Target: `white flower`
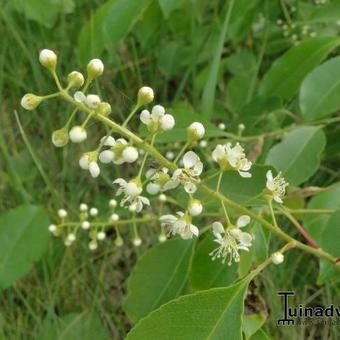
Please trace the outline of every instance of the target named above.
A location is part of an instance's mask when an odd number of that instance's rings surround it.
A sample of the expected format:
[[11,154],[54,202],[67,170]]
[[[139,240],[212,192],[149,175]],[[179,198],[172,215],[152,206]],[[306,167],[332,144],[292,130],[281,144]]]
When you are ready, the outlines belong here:
[[104,66],[103,62],[99,59],[93,59],[88,63],[87,68],[88,75],[92,78],[95,78],[102,75],[104,70]]
[[111,208],[115,208],[117,205],[117,201],[114,199],[110,199],[109,203],[109,207]]
[[102,151],[99,155],[99,159],[103,164],[107,164],[113,161],[114,155],[114,153],[110,150],[106,150]]
[[277,265],[282,263],[284,260],[284,255],[280,252],[276,252],[272,254],[271,259],[272,257],[272,262]]
[[91,251],[93,251],[97,249],[98,248],[98,244],[97,244],[96,240],[91,240],[93,241],[89,242],[88,246]]
[[270,169],[266,174],[267,181],[266,184],[267,189],[271,192],[272,195],[274,200],[278,203],[283,203],[282,199],[285,195],[285,190],[288,185],[289,185],[285,180],[283,177],[281,172],[279,172],[277,176],[273,178],[272,172]]
[[168,151],[169,152],[166,152],[165,156],[168,160],[172,160],[176,157],[175,156],[174,152],[170,151]]
[[52,50],[46,49],[42,49],[44,50],[40,51],[39,58],[40,63],[45,67],[52,70],[55,68],[57,61],[57,56]]
[[177,212],[178,217],[174,215],[164,215],[160,217],[160,221],[164,227],[167,227],[169,235],[174,235],[178,234],[184,239],[190,239],[194,236],[198,237],[199,233],[199,230],[195,225],[191,224],[191,217],[187,215],[186,215],[182,212]]
[[203,207],[201,201],[195,199],[191,201],[188,207],[188,210],[191,216],[197,216],[201,214],[203,209]]
[[163,233],[161,233],[158,237],[158,241],[161,243],[165,242],[167,239],[166,235]]
[[86,95],[81,91],[76,91],[73,96],[75,101],[80,103],[84,103],[86,99]]
[[239,262],[240,260],[239,250],[243,250],[248,251],[252,244],[253,237],[249,233],[240,231],[240,229],[250,223],[250,216],[244,215],[238,218],[236,225],[236,227],[233,226],[226,229],[223,226],[220,222],[214,222],[212,225],[212,232],[215,237],[214,241],[218,243],[219,247],[214,250],[209,254],[214,261],[217,258],[222,258],[222,264],[229,258],[228,265],[231,265],[232,261]]
[[141,185],[132,180],[133,181],[127,182],[122,178],[118,178],[112,183],[120,186],[116,194],[118,196],[124,193],[124,197],[120,203],[121,206],[128,206],[131,211],[139,212],[143,209],[143,205],[150,205],[149,199],[145,197],[140,195],[142,193],[142,189]]
[[75,234],[71,233],[67,235],[67,240],[69,243],[73,243],[76,239],[76,238]]
[[55,233],[57,229],[56,225],[52,224],[48,226],[50,227],[48,228],[51,233]]
[[111,219],[114,223],[115,222],[119,220],[119,215],[115,213],[111,215]]
[[152,109],[151,113],[147,110],[143,110],[140,115],[140,120],[147,126],[150,131],[155,132],[160,130],[163,131],[169,130],[173,128],[175,124],[175,120],[173,116],[169,114],[165,114],[165,110],[163,106],[159,105],[155,105]]
[[168,169],[167,168],[163,168],[159,171],[155,170],[156,169],[151,169],[146,172],[146,178],[151,182],[147,184],[146,189],[149,194],[154,195],[158,194],[161,190],[163,190],[164,185],[170,180],[170,177],[168,173]]
[[204,136],[205,132],[205,129],[202,123],[198,122],[195,122],[191,124],[187,129],[189,139],[193,141],[196,141],[200,139]]
[[92,109],[96,109],[98,107],[101,102],[100,97],[98,95],[90,94],[86,96],[85,103],[88,107]]
[[89,169],[90,159],[89,155],[87,154],[83,154],[79,160],[79,165],[82,169],[87,170]]
[[188,193],[194,193],[197,189],[195,182],[199,181],[199,177],[203,170],[203,164],[200,159],[193,151],[188,151],[183,157],[183,162],[184,168],[179,168],[175,170],[172,177],[170,181],[169,181],[164,185],[163,190],[167,190],[175,188],[181,183],[184,187],[185,191]]
[[51,139],[53,144],[57,147],[63,147],[63,146],[67,145],[68,141],[69,141],[69,137],[67,128],[60,128],[62,129],[55,130],[52,134]]
[[132,241],[134,246],[138,247],[142,244],[142,240],[138,237],[135,237]]
[[76,126],[72,127],[69,133],[70,140],[74,143],[80,143],[84,141],[87,137],[87,133],[85,129],[83,127],[79,126]]
[[21,100],[21,105],[24,109],[29,110],[33,110],[42,102],[43,98],[43,97],[35,95],[31,93],[28,93],[23,96]]
[[208,144],[209,143],[205,140],[201,140],[199,144],[201,146],[199,147],[206,148]]
[[143,87],[139,89],[137,97],[138,99],[138,104],[139,106],[144,105],[146,105],[152,102],[154,98],[154,92],[152,88],[145,86],[143,86]]
[[243,149],[238,142],[233,148],[230,143],[228,143],[224,145],[217,145],[215,149],[213,150],[212,155],[213,160],[217,162],[223,168],[227,170],[230,169],[234,169],[238,171],[241,177],[251,177],[251,174],[247,171],[251,169],[252,164],[246,157]]
[[100,169],[97,162],[93,161],[89,163],[89,167],[88,169],[92,177],[94,178],[98,177],[100,173]]
[[160,202],[166,202],[167,200],[167,198],[165,194],[160,194],[158,198]]

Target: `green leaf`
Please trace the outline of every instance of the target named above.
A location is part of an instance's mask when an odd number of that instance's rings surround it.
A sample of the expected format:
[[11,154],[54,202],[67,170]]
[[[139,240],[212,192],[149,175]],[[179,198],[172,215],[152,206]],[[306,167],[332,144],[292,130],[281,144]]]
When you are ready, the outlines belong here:
[[135,322],[163,304],[180,295],[187,280],[189,273],[192,256],[194,242],[178,239],[174,239],[157,245],[149,250],[139,259],[128,280],[128,294],[123,304],[125,311],[131,320]]
[[101,54],[105,47],[109,47],[110,49],[114,49],[121,38],[123,38],[133,27],[137,21],[152,2],[152,0],[141,0],[137,1],[133,0],[110,0],[101,6],[88,22],[82,29],[80,34],[78,46],[78,53],[81,63],[84,64],[93,57],[97,57]]
[[252,53],[245,51],[241,51],[243,52],[238,52],[233,54],[226,59],[226,64],[229,71],[235,75],[246,75],[250,72],[254,71],[256,68],[256,61],[255,57]]
[[85,313],[77,314],[73,313],[57,319],[53,322],[48,320],[44,322],[41,332],[39,336],[39,340],[56,340],[54,339],[63,340],[72,340],[77,339],[86,340],[90,340],[94,339],[99,340],[105,340],[110,338],[104,328],[98,315],[94,313],[88,312],[83,312]]
[[[324,235],[328,232],[327,228],[329,221],[332,216],[331,214],[306,214],[303,219],[304,223],[304,227],[311,236],[314,241],[321,247],[324,242]],[[333,190],[317,194],[309,201],[308,205],[308,209],[340,209],[340,185],[337,185]],[[324,260],[320,260],[320,264],[319,273],[317,281],[318,284],[323,284],[330,281],[334,280],[340,277],[340,270],[332,264]]]
[[340,16],[340,4],[335,2],[331,3],[329,3],[315,9],[315,11],[314,11],[309,19],[309,21],[314,22],[329,22],[331,21],[336,22],[339,20]]
[[218,287],[227,286],[233,282],[236,278],[237,269],[237,265],[235,262],[230,266],[224,264],[219,260],[213,261],[209,254],[212,251],[219,246],[213,240],[212,234],[208,234],[200,241],[196,249],[192,264],[190,276],[192,286],[196,290],[201,290]]
[[260,329],[249,339],[254,340],[271,340],[271,337],[262,329]]
[[263,78],[260,88],[260,94],[271,96],[276,96],[289,100],[296,94],[303,80],[309,72],[310,72],[340,43],[340,39],[333,37],[321,37],[303,41],[298,45],[291,48],[281,57],[274,62],[272,66]]
[[298,185],[309,179],[316,171],[319,165],[321,155],[326,143],[326,139],[323,130],[317,127],[299,127],[287,134],[281,142],[272,147],[267,156],[266,163],[274,166],[278,171],[282,171],[287,181],[292,185]]
[[244,315],[243,316],[243,331],[245,335],[245,340],[249,339],[253,335],[261,328],[264,323],[267,317],[263,314],[246,314]]
[[197,340],[216,339],[224,339],[227,337],[234,340],[242,340],[241,328],[244,299],[249,281],[247,278],[230,287],[222,288],[216,288],[181,297],[170,302],[164,305],[139,322],[131,331],[125,339],[130,340],[165,339],[193,339]]
[[252,86],[252,73],[248,73],[247,75],[241,75],[233,77],[229,82],[227,86],[227,100],[231,107],[237,112],[246,104],[246,100],[248,97],[250,90]]
[[340,108],[340,56],[329,60],[317,68],[304,79],[300,91],[299,102],[302,116],[309,120],[317,119],[335,112]]
[[[266,174],[268,170],[273,170],[273,167],[269,166],[257,165],[253,165],[250,171],[253,177],[249,178],[243,178],[235,171],[228,171],[224,173],[221,185],[220,191],[229,198],[238,202],[243,203],[252,198],[258,195],[262,192],[266,185]],[[199,191],[197,197],[202,201],[206,202],[206,206],[208,206],[211,200],[209,197]],[[217,177],[206,182],[207,185],[212,188],[216,188],[217,182]],[[212,204],[216,204],[215,200]]]
[[8,287],[31,270],[33,263],[39,259],[45,251],[49,240],[49,234],[48,230],[49,220],[48,216],[42,208],[36,206],[24,205],[12,210],[5,212],[0,215],[0,290],[4,289]]

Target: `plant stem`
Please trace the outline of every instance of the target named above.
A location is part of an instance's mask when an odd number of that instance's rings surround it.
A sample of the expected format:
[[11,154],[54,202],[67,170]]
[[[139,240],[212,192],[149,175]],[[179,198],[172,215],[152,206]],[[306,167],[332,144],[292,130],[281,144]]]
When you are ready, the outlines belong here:
[[174,164],[177,164],[178,161],[185,151],[189,146],[192,143],[189,141],[187,141],[183,146],[182,148],[176,157],[174,161]]
[[136,105],[130,113],[124,122],[123,121],[122,127],[125,127],[134,115],[139,108],[140,107]]
[[[296,247],[316,256],[327,260],[335,264],[336,259],[331,255],[319,248],[315,249],[296,240],[284,232],[279,228],[277,228],[266,220],[254,212],[210,188],[201,182],[196,182],[201,191],[218,201],[222,201],[227,205],[237,210],[241,213],[248,215],[253,219],[285,241],[290,242],[296,242]],[[177,169],[176,165],[168,160],[152,146],[124,127],[104,116],[96,113],[93,117],[97,120],[110,127],[115,131],[134,142],[135,144],[144,149],[161,164],[165,167],[173,171]],[[63,91],[61,93],[64,99],[79,107],[82,111],[91,112],[84,104],[76,102],[73,99],[67,92]]]

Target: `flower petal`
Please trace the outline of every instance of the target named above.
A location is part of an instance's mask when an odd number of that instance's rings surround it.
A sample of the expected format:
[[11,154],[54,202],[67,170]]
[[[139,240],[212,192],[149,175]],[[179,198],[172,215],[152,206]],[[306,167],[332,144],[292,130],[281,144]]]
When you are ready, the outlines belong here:
[[238,228],[240,228],[244,227],[250,223],[250,217],[247,215],[241,215],[237,220],[236,224]]

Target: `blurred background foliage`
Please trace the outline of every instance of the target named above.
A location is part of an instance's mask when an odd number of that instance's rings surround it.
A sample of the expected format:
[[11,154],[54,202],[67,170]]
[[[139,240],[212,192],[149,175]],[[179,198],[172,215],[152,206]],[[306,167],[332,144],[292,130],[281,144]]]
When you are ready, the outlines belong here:
[[[81,151],[73,146],[56,151],[50,142],[51,132],[62,126],[70,112],[66,104],[50,100],[33,112],[22,111],[19,104],[21,96],[28,91],[41,94],[54,92],[53,82],[38,62],[38,52],[45,47],[58,53],[58,71],[63,80],[71,70],[83,70],[88,60],[94,57],[103,58],[106,68],[103,78],[94,87],[101,97],[112,104],[115,120],[122,121],[134,102],[137,90],[144,84],[155,88],[157,101],[167,107],[175,115],[180,126],[194,120],[204,121],[209,126],[210,136],[216,136],[221,133],[215,126],[220,122],[226,123],[228,132],[237,133],[238,123],[245,123],[247,136],[273,131],[292,123],[304,121],[302,117],[274,111],[289,107],[289,111],[300,113],[300,109],[292,85],[276,93],[271,79],[261,81],[276,59],[294,45],[312,37],[330,38],[331,45],[316,62],[315,67],[329,53],[336,55],[338,42],[335,38],[339,35],[340,5],[336,0],[322,5],[318,1],[258,0],[236,0],[229,19],[227,13],[229,1],[193,0],[16,0],[1,1],[0,13],[0,151],[0,210],[5,211],[24,203],[44,205],[53,216],[57,208],[64,206],[71,210],[76,208],[80,202],[87,201],[103,209],[113,194],[110,184],[112,180],[112,169],[103,171],[103,181],[97,181],[80,172],[76,161]],[[82,339],[117,338],[123,337],[131,326],[121,307],[121,299],[125,292],[125,280],[136,259],[136,253],[128,248],[120,250],[108,248],[91,258],[84,246],[79,245],[75,250],[65,252],[63,245],[50,241],[46,255],[25,278],[4,291],[0,297],[0,339],[54,339],[58,327],[74,324],[62,339],[73,339],[80,334]],[[319,304],[336,303],[334,297],[340,298],[337,285],[315,286],[317,273],[310,264],[310,257],[296,252],[282,267],[269,269],[263,276],[262,295],[268,306],[264,309],[270,314],[267,327],[274,338],[338,338],[336,327],[307,330],[303,327],[285,329],[283,333],[275,327],[275,316],[280,315],[275,291],[294,289],[307,301],[313,293]],[[339,179],[339,165],[339,129],[330,127],[327,131],[328,144],[324,156],[323,167],[309,180],[309,185],[328,185]],[[93,122],[89,143],[94,144],[105,133],[105,129]],[[145,231],[146,247],[155,241],[155,235],[152,230]],[[183,129],[171,137],[167,141],[172,142],[183,138]],[[263,155],[272,145],[274,140],[265,140]],[[115,177],[119,177],[122,171],[131,172],[129,168],[122,170],[117,167],[114,171]],[[281,80],[283,87],[290,74],[283,74]]]

